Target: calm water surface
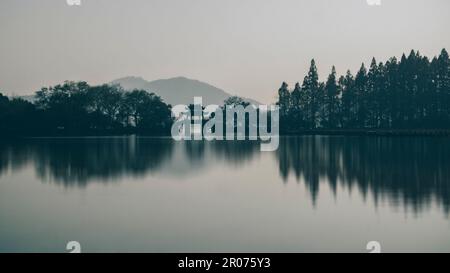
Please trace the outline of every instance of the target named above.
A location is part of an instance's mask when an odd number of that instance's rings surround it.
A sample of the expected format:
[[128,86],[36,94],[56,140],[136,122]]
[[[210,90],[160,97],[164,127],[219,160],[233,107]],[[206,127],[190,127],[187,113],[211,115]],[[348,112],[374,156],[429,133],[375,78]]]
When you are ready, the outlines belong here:
[[65,252],[66,243],[73,240],[81,242],[83,252],[334,252],[345,251],[366,252],[367,241],[378,240],[385,252],[408,251],[435,251],[450,252],[450,138],[330,137],[308,137],[282,138],[277,152],[260,152],[258,142],[174,142],[168,139],[137,138],[133,137],[111,138],[32,139],[12,142],[2,141],[0,145],[0,252]]

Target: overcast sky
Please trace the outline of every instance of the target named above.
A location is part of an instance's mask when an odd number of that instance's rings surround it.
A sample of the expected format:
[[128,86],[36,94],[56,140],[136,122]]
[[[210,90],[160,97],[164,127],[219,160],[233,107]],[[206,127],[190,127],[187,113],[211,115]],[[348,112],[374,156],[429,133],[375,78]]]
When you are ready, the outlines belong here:
[[438,54],[443,47],[450,49],[450,0],[382,0],[381,6],[369,6],[365,0],[82,0],[82,6],[68,6],[65,0],[0,0],[0,91],[10,95],[30,94],[42,87],[59,83],[65,80],[85,80],[92,84],[104,83],[123,76],[141,76],[148,80],[184,76],[207,82],[232,93],[257,99],[263,102],[272,102],[282,81],[286,81],[292,86],[303,78],[308,68],[310,59],[315,57],[322,80],[329,73],[331,66],[336,65],[339,74],[350,68],[354,73],[363,61],[369,63],[373,55],[381,62],[392,56],[397,56],[416,48],[424,55],[433,56]]

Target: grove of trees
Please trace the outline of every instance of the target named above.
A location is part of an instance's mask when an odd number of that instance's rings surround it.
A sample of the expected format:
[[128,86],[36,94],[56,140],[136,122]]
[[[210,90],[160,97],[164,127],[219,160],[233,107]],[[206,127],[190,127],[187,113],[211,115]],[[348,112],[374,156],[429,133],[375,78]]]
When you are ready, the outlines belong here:
[[171,106],[163,102],[160,97],[143,90],[135,90],[127,93],[118,85],[89,86],[86,82],[67,82],[63,84],[41,89],[36,94],[34,104],[19,98],[10,99],[0,94],[0,123],[1,135],[15,136],[20,135],[76,135],[137,133],[147,135],[169,135],[172,122]]
[[284,82],[278,92],[279,98],[281,131],[285,133],[293,133],[308,130],[376,130],[384,129],[395,130],[450,129],[450,60],[447,52],[444,48],[439,55],[431,60],[412,50],[408,56],[403,55],[399,61],[394,56],[384,63],[377,63],[374,57],[368,69],[363,63],[355,76],[349,71],[345,75],[338,77],[334,66],[325,82],[320,82],[315,61],[311,61],[310,68],[301,85],[297,83],[292,91]]

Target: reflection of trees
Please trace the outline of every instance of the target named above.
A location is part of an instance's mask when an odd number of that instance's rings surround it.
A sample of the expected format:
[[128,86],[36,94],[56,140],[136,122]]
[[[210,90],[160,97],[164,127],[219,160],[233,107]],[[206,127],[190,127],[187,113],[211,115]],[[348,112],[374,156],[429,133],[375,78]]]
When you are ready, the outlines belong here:
[[186,155],[192,167],[203,166],[207,168],[208,164],[212,164],[212,160],[219,160],[223,159],[226,163],[237,166],[242,166],[241,164],[252,159],[255,155],[259,153],[260,145],[258,142],[254,141],[185,141],[183,143]]
[[[415,138],[351,137],[296,137],[280,139],[280,145],[276,154],[279,166],[279,173],[283,181],[287,182],[289,175],[293,174],[297,181],[304,181],[312,196],[313,202],[317,199],[320,184],[325,181],[336,194],[338,186],[351,189],[356,187],[364,197],[371,194],[376,202],[385,199],[397,205],[403,204],[418,211],[434,201],[443,206],[446,212],[450,212],[450,145],[447,138]],[[38,178],[44,181],[48,180],[68,186],[83,186],[92,181],[103,181],[119,180],[126,176],[143,176],[151,172],[169,172],[181,179],[198,171],[223,163],[239,168],[245,168],[245,163],[260,155],[258,142],[244,141],[187,141],[176,144],[170,139],[140,138],[131,137],[127,138],[89,138],[28,140],[0,143],[0,175],[8,170],[18,169],[29,163],[35,168]]]
[[[38,177],[44,180],[53,180],[57,183],[62,183],[67,186],[84,186],[91,180],[95,179],[106,182],[127,175],[140,176],[159,167],[171,154],[172,144],[171,140],[161,139],[131,138],[87,138],[65,139],[47,139],[32,141],[24,141],[20,143],[11,144],[1,149],[0,156],[0,168],[7,164],[22,165],[28,160],[33,160]],[[3,158],[10,162],[5,165]]]
[[9,169],[13,170],[18,169],[22,167],[27,163],[30,158],[31,151],[29,146],[25,145],[17,141],[0,141],[0,176]]
[[179,175],[181,180],[187,175],[198,172],[199,168],[207,168],[215,164],[221,164],[221,160],[229,164],[238,165],[252,158],[259,150],[259,143],[255,142],[241,141],[237,142],[229,141],[210,142],[206,141],[189,141],[181,142],[181,153],[174,157],[175,144],[171,139],[157,138],[144,138],[126,137],[106,138],[61,138],[41,139],[7,142],[0,144],[0,175],[8,169],[19,169],[28,163],[32,163],[40,180],[60,183],[66,186],[83,186],[92,181],[106,182],[120,179],[126,176],[142,176],[150,172],[170,172]]
[[236,165],[240,165],[245,162],[250,161],[254,156],[259,154],[260,147],[260,143],[255,141],[215,141],[210,144],[214,154],[219,157],[223,158],[226,161]]
[[149,141],[144,138],[94,138],[90,139],[76,140],[69,143],[65,140],[60,142],[52,140],[44,144],[39,145],[36,161],[36,167],[38,175],[43,178],[52,177],[57,181],[70,184],[77,183],[81,185],[85,184],[89,179],[98,179],[104,181],[119,178],[126,175],[142,176],[148,171],[156,169],[171,153],[171,143],[163,139]]
[[402,202],[417,211],[429,204],[433,199],[443,206],[446,212],[450,212],[450,145],[447,138],[422,138],[345,137],[302,137],[300,138],[287,138],[282,140],[277,155],[279,162],[279,168],[282,179],[286,182],[291,170],[298,182],[302,177],[310,191],[314,202],[317,198],[319,187],[319,181],[325,180],[335,192],[339,182],[344,186],[350,188],[356,186],[365,197],[370,191],[376,202],[385,197],[390,201],[397,203]]
[[190,162],[188,163],[192,166],[200,166],[203,162],[203,161],[205,154],[205,141],[183,141],[184,146],[187,158]]

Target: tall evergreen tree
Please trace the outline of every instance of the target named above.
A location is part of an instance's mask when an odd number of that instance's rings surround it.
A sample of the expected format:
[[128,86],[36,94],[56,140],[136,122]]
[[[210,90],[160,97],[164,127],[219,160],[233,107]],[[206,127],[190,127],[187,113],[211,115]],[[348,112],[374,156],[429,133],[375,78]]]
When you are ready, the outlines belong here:
[[303,97],[302,99],[303,93],[300,84],[297,82],[294,89],[291,94],[290,99],[291,97],[290,113],[289,117],[290,115],[289,121],[291,126],[290,126],[292,130],[296,130],[300,129],[304,127],[304,113],[302,112],[303,108]]
[[439,115],[441,122],[447,125],[450,120],[450,61],[448,52],[444,48],[440,54],[437,60],[436,69],[436,86],[440,104],[438,107],[439,109]]
[[357,96],[355,87],[354,78],[349,69],[345,77],[341,77],[340,82],[340,87],[342,91],[341,106],[341,123],[343,128],[353,128],[356,126],[357,118],[356,120],[357,114]]
[[337,82],[335,65],[334,67],[333,65],[331,73],[328,78],[324,89],[325,89],[324,96],[325,94],[324,115],[324,128],[334,128],[338,127],[340,122],[338,118],[339,100],[339,88]]
[[284,81],[278,91],[279,101],[278,99],[280,110],[280,114],[282,117],[286,117],[288,113],[290,106],[290,93],[288,89],[288,84],[285,82]]
[[364,63],[363,63],[355,77],[355,81],[354,85],[356,97],[356,103],[355,101],[356,107],[356,117],[355,128],[366,128],[367,116],[368,116],[367,101],[367,91],[366,87],[367,81],[367,71],[365,67]]
[[289,118],[288,114],[290,109],[290,103],[291,105],[290,98],[290,93],[288,89],[288,84],[284,81],[278,91],[278,104],[280,108],[280,119],[287,121],[280,124],[280,130],[283,132],[289,129],[288,126],[289,122],[287,122]]
[[319,97],[320,90],[320,86],[317,68],[314,59],[311,60],[310,68],[308,74],[304,79],[302,87],[305,93],[305,97],[307,102],[305,111],[306,111],[305,116],[307,123],[308,128],[315,129],[318,123]]

